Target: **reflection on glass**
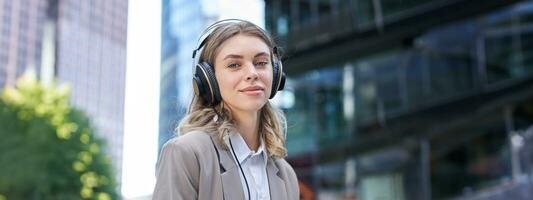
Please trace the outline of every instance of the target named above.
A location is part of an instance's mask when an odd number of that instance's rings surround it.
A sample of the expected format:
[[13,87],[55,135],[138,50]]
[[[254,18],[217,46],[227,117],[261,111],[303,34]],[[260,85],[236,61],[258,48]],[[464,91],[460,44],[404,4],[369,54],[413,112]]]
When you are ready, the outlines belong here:
[[533,9],[526,5],[514,7],[512,12],[504,11],[497,13],[492,17],[488,17],[484,20],[486,28],[484,31],[484,50],[486,55],[487,83],[496,83],[531,75],[533,68],[533,52],[531,48],[533,44]]
[[374,175],[363,178],[361,182],[362,194],[362,199],[376,199],[399,200],[404,200],[403,177],[401,174],[395,173],[388,173],[386,174]]
[[357,18],[356,18],[358,26],[361,28],[369,27],[373,26],[375,18],[374,9],[372,2],[372,0],[359,0],[361,1],[356,1],[356,10]]
[[382,11],[385,18],[389,17],[393,18],[399,15],[413,13],[413,10],[419,7],[423,7],[432,2],[438,2],[443,0],[404,0],[400,1],[394,0],[380,0],[381,7],[383,11]]
[[[511,179],[510,158],[509,146],[503,120],[500,119],[499,123],[495,122],[489,123],[484,122],[482,127],[475,127],[463,130],[465,133],[454,133],[464,136],[466,141],[458,144],[445,144],[442,139],[440,142],[435,141],[436,150],[432,153],[431,164],[431,187],[433,198],[438,199],[448,198],[465,194],[467,195],[481,189],[497,185],[503,182],[507,182]],[[458,140],[450,140],[456,142]]]
[[[501,113],[496,113],[496,120],[482,120],[467,116],[466,122],[454,131],[430,138],[429,161],[423,160],[418,138],[408,146],[403,144],[408,138],[401,137],[390,147],[385,144],[369,148],[359,142],[381,138],[385,141],[391,140],[395,127],[394,122],[404,123],[402,117],[418,112],[456,103],[470,96],[478,96],[485,93],[483,89],[497,83],[513,81],[532,76],[533,64],[533,7],[530,2],[501,10],[484,16],[467,19],[432,28],[412,39],[412,43],[392,49],[384,49],[378,53],[346,61],[339,61],[333,66],[328,66],[289,77],[292,106],[282,106],[287,115],[288,123],[288,138],[287,143],[289,154],[298,162],[307,159],[303,167],[295,169],[317,193],[319,198],[341,198],[346,192],[363,199],[381,198],[390,199],[424,199],[426,194],[420,191],[425,181],[430,181],[431,199],[442,199],[464,195],[507,183],[511,178],[511,155],[507,133]],[[523,173],[533,175],[533,161],[531,144],[533,144],[533,106],[525,101],[513,106],[513,120],[516,134],[524,144],[519,153]],[[374,0],[356,1],[355,8],[364,12],[357,13],[359,23],[374,23]],[[386,15],[406,11],[415,5],[421,5],[436,1],[422,0],[409,0],[404,6],[392,1],[382,1]],[[414,126],[414,135],[423,135],[433,131]],[[436,122],[431,122],[428,129],[444,126]],[[406,123],[416,124],[420,121],[407,119]],[[422,173],[426,168],[429,174]]]

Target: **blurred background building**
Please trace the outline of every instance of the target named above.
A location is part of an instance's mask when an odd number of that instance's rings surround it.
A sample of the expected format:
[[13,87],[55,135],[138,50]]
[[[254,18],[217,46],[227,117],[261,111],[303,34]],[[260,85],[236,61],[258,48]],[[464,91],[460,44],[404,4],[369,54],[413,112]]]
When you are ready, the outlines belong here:
[[88,1],[67,0],[57,1],[56,48],[55,75],[60,82],[70,83],[72,87],[72,93],[71,98],[72,104],[86,112],[96,127],[99,135],[106,139],[107,146],[117,174],[117,180],[121,180],[122,155],[124,127],[124,105],[125,85],[128,0],[96,0]]
[[530,199],[533,194],[532,176],[533,92],[532,31],[533,1],[493,0],[489,1],[465,0],[452,1],[446,0],[361,0],[357,1],[285,0],[268,0],[266,4],[266,26],[278,39],[285,51],[284,65],[289,77],[283,100],[291,102],[282,107],[286,112],[289,126],[287,144],[289,151],[288,161],[294,166],[301,181],[312,190],[318,199],[493,199]]
[[0,87],[8,85],[13,86],[16,78],[28,69],[33,69],[40,75],[43,82],[50,82],[53,77],[60,83],[67,83],[72,87],[71,103],[76,107],[84,111],[91,119],[99,135],[106,140],[109,154],[115,168],[117,180],[121,180],[123,128],[124,118],[124,96],[126,57],[126,39],[128,4],[127,0],[100,0],[88,1],[66,0],[22,0],[18,1],[0,0]]
[[[243,18],[263,26],[272,33],[284,51],[284,65],[288,76],[287,87],[272,101],[286,112],[289,125],[287,143],[289,154],[287,159],[294,167],[301,182],[301,193],[320,199],[480,199],[529,199],[533,194],[533,53],[533,2],[513,0],[266,0],[202,0],[198,1],[163,0],[161,18],[161,52],[158,148],[174,135],[174,129],[185,112],[191,96],[192,59],[191,55],[201,31],[214,21],[227,18]],[[72,86],[72,103],[90,116],[100,135],[105,138],[117,173],[117,180],[121,180],[123,150],[126,47],[128,0],[100,0],[86,1],[64,0],[0,0],[0,87],[12,86],[18,76],[28,69],[34,69],[45,83],[55,79]]]
[[164,143],[169,139],[174,136],[174,130],[179,120],[185,114],[187,107],[187,99],[190,95],[190,89],[186,86],[191,86],[190,79],[192,75],[192,62],[189,62],[191,57],[189,49],[194,49],[194,45],[196,45],[197,37],[206,25],[208,17],[204,9],[202,9],[202,1],[170,0],[162,0],[162,7],[161,57],[160,86],[160,110],[158,148],[158,152]]
[[[406,0],[402,1],[376,0],[345,1],[297,0],[266,0],[264,24],[284,49],[284,65],[288,76],[287,87],[272,101],[286,112],[289,125],[287,144],[289,152],[288,160],[294,166],[300,180],[302,192],[320,199],[526,199],[533,195],[531,156],[532,150],[527,144],[531,143],[533,118],[533,67],[530,61],[530,19],[533,13],[533,3],[529,1]],[[200,31],[215,20],[223,18],[209,12],[208,1],[189,2],[163,0],[163,6],[160,131],[159,147],[173,135],[176,124],[185,112],[190,97],[191,55]],[[219,7],[230,3],[220,1]]]
[[158,152],[166,141],[175,136],[175,129],[179,122],[186,112],[188,106],[192,97],[192,52],[196,47],[199,36],[204,29],[212,23],[221,19],[234,18],[246,19],[254,22],[260,25],[264,25],[264,2],[261,0],[204,0],[198,1],[176,0],[162,0],[162,7],[161,59],[159,127]]
[[10,85],[13,86],[17,77],[21,75],[26,68],[35,68],[40,66],[41,56],[41,52],[44,24],[47,18],[47,13],[48,1],[29,1],[25,2],[17,1],[0,1],[0,86]]

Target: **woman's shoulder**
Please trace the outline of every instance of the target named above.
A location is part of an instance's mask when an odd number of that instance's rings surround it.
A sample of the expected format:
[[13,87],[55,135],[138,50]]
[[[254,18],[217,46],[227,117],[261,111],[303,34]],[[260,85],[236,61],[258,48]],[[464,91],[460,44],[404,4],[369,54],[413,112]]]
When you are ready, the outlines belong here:
[[292,186],[291,190],[293,191],[297,191],[298,190],[297,185],[298,185],[298,181],[297,176],[294,170],[290,164],[283,158],[279,158],[275,159],[275,161],[277,166],[283,179],[289,183],[290,184],[287,184]]
[[277,158],[276,160],[275,158],[276,165],[277,165],[279,170],[286,174],[290,176],[296,176],[296,174],[292,166],[283,158]]
[[210,134],[204,131],[192,131],[185,134],[175,137],[171,139],[166,142],[163,148],[178,149],[186,149],[193,150],[198,149],[202,147],[207,144],[211,146],[211,138]]
[[283,158],[276,158],[275,161],[277,165],[280,169],[281,171],[281,169],[290,171],[294,172],[294,171],[291,165]]

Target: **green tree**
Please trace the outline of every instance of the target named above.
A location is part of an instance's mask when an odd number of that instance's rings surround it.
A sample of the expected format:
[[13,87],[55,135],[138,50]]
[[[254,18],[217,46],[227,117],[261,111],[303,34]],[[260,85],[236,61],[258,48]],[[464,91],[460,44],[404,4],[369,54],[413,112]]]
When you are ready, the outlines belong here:
[[73,108],[69,105],[69,87],[59,87],[54,84],[50,86],[44,86],[37,81],[34,75],[26,74],[17,81],[15,88],[5,88],[0,97],[0,200],[35,199],[96,199],[100,200],[117,199],[116,183],[113,173],[110,159],[104,152],[104,142],[96,136],[87,117],[80,111]]

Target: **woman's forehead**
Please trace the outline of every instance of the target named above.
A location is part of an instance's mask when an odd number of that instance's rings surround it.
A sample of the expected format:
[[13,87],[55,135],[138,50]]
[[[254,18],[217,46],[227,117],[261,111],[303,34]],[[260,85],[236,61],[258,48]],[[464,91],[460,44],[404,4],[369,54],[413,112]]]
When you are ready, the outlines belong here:
[[228,39],[221,44],[219,51],[216,58],[223,58],[229,55],[250,56],[254,57],[259,54],[264,55],[264,53],[270,56],[270,48],[262,38],[255,36],[239,34]]

